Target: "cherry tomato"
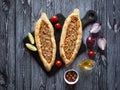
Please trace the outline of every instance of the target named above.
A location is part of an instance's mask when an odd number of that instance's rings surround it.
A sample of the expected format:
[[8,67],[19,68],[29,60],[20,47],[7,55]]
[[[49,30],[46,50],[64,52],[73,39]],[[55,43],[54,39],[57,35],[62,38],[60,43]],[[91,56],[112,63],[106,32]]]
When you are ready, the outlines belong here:
[[54,23],[58,22],[58,17],[56,16],[52,16],[51,21],[52,19],[53,24]]
[[59,60],[57,60],[55,64],[58,68],[59,67],[62,65],[62,62]]
[[61,27],[60,23],[56,23],[55,26],[55,28],[59,30]]
[[94,58],[95,54],[95,52],[91,50],[88,52],[89,59],[90,58]]

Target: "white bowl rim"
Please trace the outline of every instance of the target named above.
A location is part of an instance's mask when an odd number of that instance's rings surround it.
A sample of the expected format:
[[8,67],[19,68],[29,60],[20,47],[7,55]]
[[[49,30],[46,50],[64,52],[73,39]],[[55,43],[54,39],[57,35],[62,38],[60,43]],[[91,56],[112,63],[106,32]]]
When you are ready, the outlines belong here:
[[[69,69],[65,71],[64,75],[64,79],[66,83],[72,85],[78,82],[79,76],[78,70],[77,72],[75,69]],[[66,78],[65,76],[68,71],[75,71],[77,73],[77,77],[75,81],[73,82],[69,82]]]

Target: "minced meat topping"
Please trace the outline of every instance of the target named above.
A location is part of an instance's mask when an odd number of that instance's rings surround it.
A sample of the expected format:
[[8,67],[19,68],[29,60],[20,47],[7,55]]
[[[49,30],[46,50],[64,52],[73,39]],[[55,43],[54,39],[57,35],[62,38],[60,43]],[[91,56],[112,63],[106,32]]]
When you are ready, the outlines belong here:
[[66,36],[64,42],[64,48],[65,54],[67,59],[70,59],[72,55],[76,45],[76,42],[78,34],[77,31],[78,33],[78,29],[80,26],[80,24],[77,17],[73,16],[71,18],[70,24],[69,24],[66,32]]
[[51,62],[52,58],[52,52],[53,54],[52,50],[53,50],[52,46],[51,37],[51,33],[47,24],[43,21],[42,22],[42,23],[40,27],[39,34],[41,45],[42,53],[44,57],[47,61],[49,64]]

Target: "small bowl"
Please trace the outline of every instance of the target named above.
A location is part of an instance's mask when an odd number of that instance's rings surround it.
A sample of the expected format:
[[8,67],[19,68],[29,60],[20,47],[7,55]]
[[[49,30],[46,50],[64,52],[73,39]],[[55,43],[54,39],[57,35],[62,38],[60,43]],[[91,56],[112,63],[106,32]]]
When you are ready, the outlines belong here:
[[78,66],[80,67],[80,69],[84,70],[88,70],[88,71],[93,69],[95,67],[96,63],[94,60],[90,59],[85,59],[81,61]]
[[[70,85],[76,84],[78,82],[79,76],[78,72],[75,70],[74,69],[69,69],[69,70],[65,71],[65,73],[64,73],[64,79],[66,83]],[[70,79],[71,76],[73,76],[73,78]],[[67,76],[66,75],[67,75]],[[71,75],[71,76],[70,75]],[[73,76],[74,75],[74,76]],[[67,76],[68,76],[68,77]]]

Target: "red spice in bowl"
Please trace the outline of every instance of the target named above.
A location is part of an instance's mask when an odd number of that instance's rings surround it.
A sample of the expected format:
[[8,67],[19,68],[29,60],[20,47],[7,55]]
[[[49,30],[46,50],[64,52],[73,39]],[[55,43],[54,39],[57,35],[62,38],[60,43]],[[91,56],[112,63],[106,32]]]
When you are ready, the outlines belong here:
[[79,78],[78,72],[76,70],[72,69],[68,70],[64,73],[64,79],[67,84],[71,84],[72,85],[76,83],[77,83],[77,82]]

